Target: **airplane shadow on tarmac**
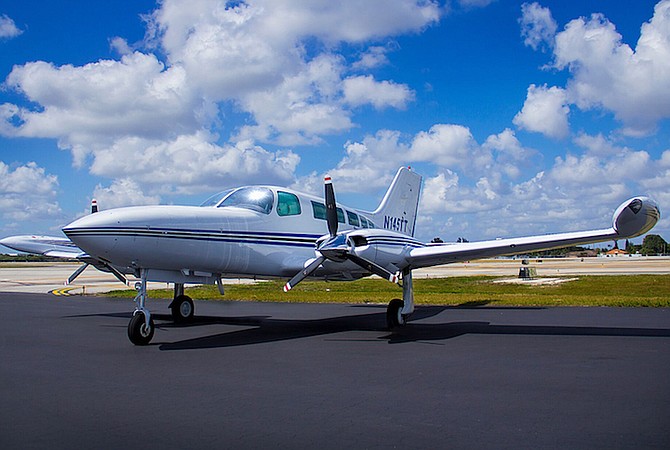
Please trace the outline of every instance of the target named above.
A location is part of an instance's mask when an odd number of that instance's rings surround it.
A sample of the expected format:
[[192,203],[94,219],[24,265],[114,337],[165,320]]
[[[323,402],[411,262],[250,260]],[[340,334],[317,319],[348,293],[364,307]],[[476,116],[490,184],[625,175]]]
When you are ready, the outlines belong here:
[[[230,325],[247,327],[241,330],[231,331],[168,343],[152,343],[164,351],[232,347],[304,338],[355,331],[366,331],[382,333],[377,337],[365,341],[378,341],[393,344],[433,341],[442,341],[470,334],[503,335],[603,336],[626,337],[670,337],[670,329],[660,328],[588,327],[541,325],[496,325],[486,321],[458,321],[443,323],[416,323],[415,321],[435,316],[446,310],[460,308],[440,306],[424,306],[416,309],[409,323],[391,332],[385,327],[386,311],[319,319],[274,319],[270,316],[247,316],[231,317],[197,316],[189,323],[173,323],[170,315],[154,314],[157,329],[174,329],[199,327],[213,325]],[[77,316],[70,317],[103,316],[130,319],[132,313],[111,313]],[[543,309],[541,308],[520,308],[506,307],[505,310],[520,309]]]
[[590,327],[526,325],[497,325],[484,321],[461,321],[442,323],[416,323],[415,321],[435,316],[452,307],[436,306],[418,307],[409,323],[391,332],[386,329],[386,311],[321,319],[276,319],[266,316],[252,316],[231,318],[209,317],[197,317],[191,324],[175,324],[171,322],[159,324],[157,328],[191,327],[212,324],[238,325],[250,328],[168,343],[157,344],[162,351],[229,347],[305,338],[354,331],[380,332],[378,337],[366,340],[376,340],[390,344],[433,341],[442,341],[469,334],[508,335],[606,336],[631,337],[670,337],[670,329],[654,328]]

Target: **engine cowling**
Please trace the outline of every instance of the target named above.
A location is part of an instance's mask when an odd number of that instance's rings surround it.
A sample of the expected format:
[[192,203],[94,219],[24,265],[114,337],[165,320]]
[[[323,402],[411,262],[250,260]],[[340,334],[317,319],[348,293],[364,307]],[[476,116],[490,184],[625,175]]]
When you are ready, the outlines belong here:
[[621,238],[632,238],[644,234],[653,228],[660,218],[660,209],[655,201],[647,197],[634,197],[621,204],[614,213],[613,218],[613,228],[619,234]]

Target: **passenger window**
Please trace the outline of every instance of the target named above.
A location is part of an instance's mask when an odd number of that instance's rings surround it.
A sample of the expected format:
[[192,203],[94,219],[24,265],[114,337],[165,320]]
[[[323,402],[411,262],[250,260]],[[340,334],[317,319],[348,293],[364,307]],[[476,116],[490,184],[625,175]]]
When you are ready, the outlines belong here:
[[311,201],[313,212],[314,218],[324,220],[326,220],[326,208],[324,204],[313,201]]
[[[326,208],[324,204],[319,202],[311,201],[314,217],[314,218],[318,219],[327,220]],[[345,223],[344,211],[339,207],[336,209],[337,213],[338,223]]]
[[299,200],[297,196],[291,193],[279,191],[277,192],[278,197],[277,212],[279,216],[284,216],[301,215],[301,209]]
[[359,217],[358,215],[352,212],[346,210],[348,219],[350,225],[357,227],[359,227],[360,226]]
[[361,227],[365,228],[369,228],[367,219],[365,217],[361,216],[360,215]]

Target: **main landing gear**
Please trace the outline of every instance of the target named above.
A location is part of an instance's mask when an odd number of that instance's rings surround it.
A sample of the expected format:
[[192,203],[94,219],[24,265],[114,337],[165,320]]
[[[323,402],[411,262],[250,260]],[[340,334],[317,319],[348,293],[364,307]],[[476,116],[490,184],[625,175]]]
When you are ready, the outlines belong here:
[[[134,301],[137,305],[132,318],[128,326],[128,336],[131,342],[136,345],[147,345],[153,337],[155,329],[154,323],[150,313],[146,306],[147,294],[146,289],[147,281],[146,270],[141,270],[140,280],[136,285],[137,294]],[[189,321],[193,318],[194,312],[194,305],[192,299],[184,294],[184,284],[176,283],[174,289],[174,298],[172,302],[169,306],[172,312],[173,320],[178,323],[184,323]]]
[[175,283],[174,290],[174,298],[172,302],[169,306],[171,310],[173,319],[176,323],[182,323],[189,322],[194,317],[194,305],[192,299],[188,296],[184,295],[184,285],[179,283]]
[[413,292],[412,273],[410,269],[405,269],[402,274],[403,300],[397,299],[391,300],[387,308],[386,317],[386,321],[388,330],[391,331],[405,325],[414,310],[414,301]]

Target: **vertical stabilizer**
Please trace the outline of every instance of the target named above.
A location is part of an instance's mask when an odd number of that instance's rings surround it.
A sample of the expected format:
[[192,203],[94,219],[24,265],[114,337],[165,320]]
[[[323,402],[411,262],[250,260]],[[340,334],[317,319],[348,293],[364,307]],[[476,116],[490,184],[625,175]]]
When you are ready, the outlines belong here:
[[398,171],[389,188],[379,206],[371,215],[377,227],[386,229],[406,234],[410,236],[414,236],[415,228],[421,185],[422,177],[418,174],[405,167],[401,167]]

